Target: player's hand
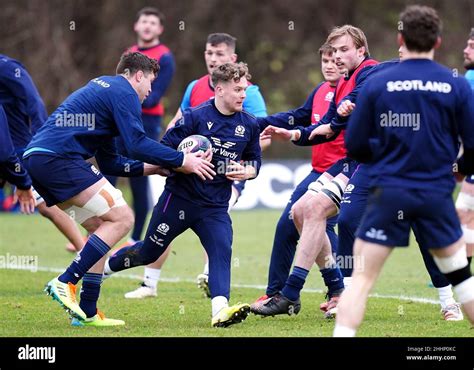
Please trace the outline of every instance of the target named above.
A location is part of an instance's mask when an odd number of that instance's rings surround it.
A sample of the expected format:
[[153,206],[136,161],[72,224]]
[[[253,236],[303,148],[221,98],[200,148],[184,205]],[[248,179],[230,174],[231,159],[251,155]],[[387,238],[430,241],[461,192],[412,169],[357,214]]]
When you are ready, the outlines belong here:
[[231,160],[226,168],[226,178],[233,181],[241,181],[249,179],[255,177],[256,173],[254,172],[256,171],[254,167],[249,165],[245,166],[240,163]]
[[272,126],[270,125],[265,128],[260,135],[260,140],[273,139],[273,138],[285,141],[290,141],[292,137],[292,131],[296,131],[294,130],[289,130]]
[[211,162],[213,157],[213,153],[211,148],[209,148],[205,153],[204,151],[204,156],[203,158],[209,162]]
[[206,160],[206,153],[200,151],[198,152],[185,154],[184,166],[178,168],[177,171],[187,174],[193,173],[199,176],[203,180],[210,179],[211,181],[216,174],[217,173],[213,170],[214,166],[210,161]]
[[316,136],[320,135],[324,135],[328,138],[334,135],[334,131],[331,129],[329,124],[321,124],[312,131],[308,139],[311,140],[315,138]]
[[171,171],[167,169],[160,166],[146,163],[144,163],[144,170],[143,175],[145,176],[154,175],[158,175],[166,177],[170,175]]
[[17,188],[15,192],[14,199],[13,201],[15,205],[18,201],[19,203],[21,212],[25,214],[30,214],[34,213],[36,201],[31,188],[27,190],[22,190]]
[[259,143],[262,151],[266,150],[271,144],[271,138],[263,139],[260,138]]
[[355,103],[353,103],[349,100],[343,100],[337,109],[337,114],[342,117],[346,117],[350,115],[354,109],[355,107]]

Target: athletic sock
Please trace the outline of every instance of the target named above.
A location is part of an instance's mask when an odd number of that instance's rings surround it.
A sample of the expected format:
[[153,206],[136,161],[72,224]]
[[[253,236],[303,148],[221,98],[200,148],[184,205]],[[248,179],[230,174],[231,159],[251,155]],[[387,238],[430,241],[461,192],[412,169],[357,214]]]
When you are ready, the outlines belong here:
[[66,283],[70,282],[75,285],[97,261],[98,262],[103,256],[107,254],[110,248],[106,243],[95,234],[92,234],[83,248],[71,264],[62,275],[58,277],[59,281]]
[[161,271],[161,269],[157,269],[148,267],[145,267],[144,279],[144,283],[146,286],[156,290],[158,282],[160,277]]
[[213,298],[212,298],[211,302],[212,310],[212,315],[213,317],[222,309],[226,307],[228,307],[228,300],[226,297],[222,296],[217,296]]
[[453,294],[452,287],[453,286],[449,285],[448,286],[437,288],[439,296],[440,304],[442,309],[445,309],[446,307],[455,303],[455,300]]
[[284,288],[282,290],[282,294],[287,298],[292,301],[296,301],[299,297],[309,271],[303,268],[296,266],[294,266],[293,270],[286,283]]
[[320,269],[321,274],[323,278],[324,282],[328,289],[328,295],[330,298],[336,295],[339,295],[344,289],[344,279],[340,270],[335,263],[328,268]]
[[94,273],[86,273],[83,278],[82,285],[80,293],[80,303],[79,305],[89,319],[97,314],[97,302],[99,297],[102,280],[102,274]]

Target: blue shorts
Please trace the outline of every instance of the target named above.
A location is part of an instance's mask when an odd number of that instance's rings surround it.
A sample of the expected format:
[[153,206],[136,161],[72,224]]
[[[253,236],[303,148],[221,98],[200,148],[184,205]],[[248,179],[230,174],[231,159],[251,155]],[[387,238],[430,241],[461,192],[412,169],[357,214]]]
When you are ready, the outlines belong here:
[[394,247],[399,246],[409,246],[410,229],[412,227],[420,248],[433,249],[446,247],[458,241],[462,235],[461,227],[450,192],[435,192],[418,189],[387,187],[375,187],[370,190],[367,207],[356,236],[368,242]]
[[24,165],[31,177],[35,189],[43,198],[49,207],[65,201],[73,197],[103,178],[103,175],[90,163],[84,160],[64,158],[53,154],[32,154],[24,159]]
[[354,160],[347,157],[346,157],[339,160],[335,163],[329,168],[325,171],[334,177],[341,173],[345,175],[350,179],[359,164],[358,162]]
[[466,176],[465,180],[467,183],[474,184],[474,175],[468,175],[470,176]]

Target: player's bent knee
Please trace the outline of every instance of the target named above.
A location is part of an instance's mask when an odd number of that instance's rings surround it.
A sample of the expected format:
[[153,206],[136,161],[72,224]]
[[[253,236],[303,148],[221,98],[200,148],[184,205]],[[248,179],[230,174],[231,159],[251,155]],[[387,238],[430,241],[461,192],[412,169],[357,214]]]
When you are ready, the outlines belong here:
[[[106,182],[95,195],[91,197],[87,203],[80,207],[74,205],[65,210],[66,213],[77,222],[81,224],[86,220],[93,217],[101,217],[107,214],[111,210],[118,207],[129,208],[127,207],[122,207],[127,205],[123,197],[122,192],[114,187],[108,182]],[[133,213],[132,215],[132,225],[133,223]]]
[[466,248],[463,246],[450,256],[444,257],[434,256],[434,259],[439,269],[446,277],[451,284],[458,297],[458,300],[462,303],[466,303],[474,300],[474,282],[467,259]]

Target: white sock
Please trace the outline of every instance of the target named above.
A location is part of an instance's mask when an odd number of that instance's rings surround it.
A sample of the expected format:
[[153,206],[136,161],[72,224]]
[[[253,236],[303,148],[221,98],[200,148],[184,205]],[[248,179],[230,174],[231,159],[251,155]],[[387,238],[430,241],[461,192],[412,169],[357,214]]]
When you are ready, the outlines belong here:
[[162,270],[153,268],[145,267],[144,280],[145,285],[155,290],[156,290],[159,279],[160,277],[161,271]]
[[345,277],[343,278],[344,288],[348,288],[351,285],[352,281],[352,277]]
[[333,333],[333,337],[355,337],[356,331],[355,329],[349,328],[336,323]]
[[222,309],[226,307],[228,307],[228,301],[226,297],[222,296],[216,296],[218,297],[214,297],[211,301],[212,309],[212,315],[213,317]]
[[456,303],[453,294],[452,287],[453,286],[449,285],[448,286],[439,288],[437,288],[438,291],[440,304],[442,309],[447,308],[445,307],[453,304]]
[[[111,269],[109,265],[109,259],[107,258],[104,265],[104,274],[106,275],[110,275],[114,272]],[[79,253],[78,254],[79,256]]]
[[203,273],[203,274],[208,275],[209,275],[209,264],[207,261],[204,266]]

